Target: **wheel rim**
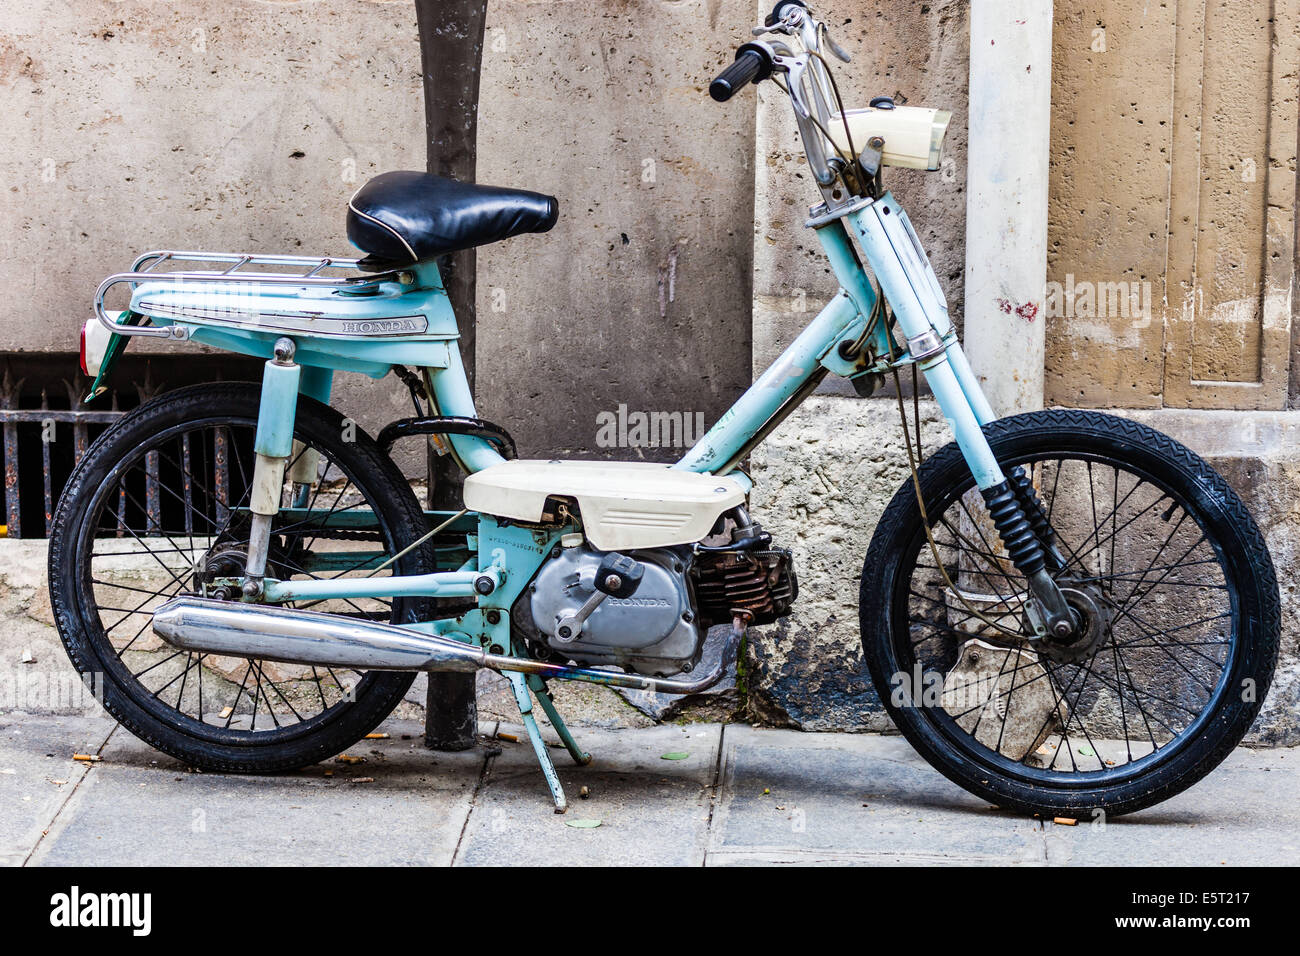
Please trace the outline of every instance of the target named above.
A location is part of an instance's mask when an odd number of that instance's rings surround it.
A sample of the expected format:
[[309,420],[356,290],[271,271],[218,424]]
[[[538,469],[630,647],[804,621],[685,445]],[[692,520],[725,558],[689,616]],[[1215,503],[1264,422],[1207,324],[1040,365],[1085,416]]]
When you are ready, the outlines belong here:
[[958,600],[937,570],[924,534],[919,528],[904,555],[894,594],[891,639],[898,673],[894,675],[895,703],[920,704],[930,727],[952,747],[989,769],[1037,785],[1080,789],[1123,783],[1166,761],[1195,740],[1227,686],[1239,649],[1239,599],[1220,541],[1206,522],[1174,489],[1139,466],[1086,450],[1031,452],[1003,459],[1004,468],[1019,464],[1029,473],[1055,529],[1068,568],[1057,579],[1109,605],[1110,623],[1102,640],[1074,661],[1055,660],[1022,640],[1030,630],[1023,618],[1024,579],[1007,560],[971,479],[927,508],[943,567],[968,601],[1000,627],[1023,635],[1020,644],[988,627]]
[[[132,699],[176,728],[215,744],[272,745],[303,737],[340,718],[371,689],[378,675],[344,669],[293,665],[179,650],[161,641],[150,629],[153,611],[172,596],[198,593],[211,579],[241,574],[242,546],[246,548],[255,420],[227,417],[185,423],[165,429],[118,462],[91,498],[77,543],[80,616],[103,665]],[[335,453],[313,446],[301,433],[285,475],[309,449],[319,451],[321,476],[303,503],[308,510],[325,511],[324,520],[309,521],[290,511],[274,521],[269,574],[290,579],[319,579],[367,574],[390,575],[393,568],[375,569],[377,552],[390,556],[398,552],[380,506]],[[286,604],[393,622],[406,612],[405,605],[385,598]],[[343,530],[348,516],[371,509],[378,525],[367,530]],[[284,505],[291,505],[292,487],[286,479]]]

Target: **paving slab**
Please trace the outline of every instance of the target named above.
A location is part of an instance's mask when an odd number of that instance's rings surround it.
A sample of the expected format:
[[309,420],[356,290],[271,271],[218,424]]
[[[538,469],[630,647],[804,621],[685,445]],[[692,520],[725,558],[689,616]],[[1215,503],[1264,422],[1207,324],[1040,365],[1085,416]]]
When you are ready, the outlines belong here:
[[[897,736],[817,734],[704,724],[662,725],[644,729],[581,728],[577,737],[596,757],[589,767],[575,767],[562,750],[551,750],[569,795],[571,811],[558,817],[521,726],[480,724],[492,747],[459,754],[438,754],[423,748],[420,723],[393,719],[381,727],[388,739],[364,741],[350,751],[365,763],[325,762],[297,773],[266,777],[191,773],[103,717],[35,715],[9,712],[0,723],[0,865],[187,864],[200,865],[527,864],[757,865],[761,864],[1300,865],[1300,750],[1238,750],[1206,780],[1165,804],[1122,818],[1066,827],[995,810],[934,772]],[[72,761],[73,753],[99,753],[100,763]],[[570,826],[581,820],[600,821],[596,829]]]
[[900,736],[808,734],[794,731],[758,730],[742,725],[728,725],[724,735],[722,780],[706,865],[833,864],[855,865],[1044,864],[1047,858],[1039,822],[997,810],[952,784],[926,764]]
[[11,713],[0,717],[0,866],[20,866],[28,859],[59,812],[82,782],[93,764],[73,760],[73,754],[97,754],[117,725],[106,717],[66,717],[34,716]]
[[287,775],[255,776],[194,773],[119,728],[103,751],[103,761],[94,765],[61,812],[31,861],[41,865],[400,865],[449,863],[461,834],[487,756],[481,749],[458,754],[433,753],[423,748],[419,723],[390,720],[379,728],[389,739],[361,741],[348,752],[366,760],[352,765],[332,760]]
[[1300,749],[1237,749],[1212,773],[1184,793],[1154,807],[1115,819],[1082,822],[1076,827],[1047,825],[1046,840],[1049,863],[1060,865],[1300,866]]
[[[455,860],[458,865],[701,865],[704,857],[721,732],[719,724],[663,725],[640,730],[613,731],[585,728],[575,735],[595,759],[586,767],[575,766],[564,750],[551,751],[571,806],[567,814],[556,815],[542,774],[522,728],[502,724],[502,730],[518,737],[519,743],[502,742],[502,755],[492,760]],[[582,828],[571,824],[599,820],[600,827]],[[682,759],[664,759],[664,754],[685,755]],[[586,800],[579,795],[583,785],[590,791]],[[546,737],[557,740],[546,727]]]

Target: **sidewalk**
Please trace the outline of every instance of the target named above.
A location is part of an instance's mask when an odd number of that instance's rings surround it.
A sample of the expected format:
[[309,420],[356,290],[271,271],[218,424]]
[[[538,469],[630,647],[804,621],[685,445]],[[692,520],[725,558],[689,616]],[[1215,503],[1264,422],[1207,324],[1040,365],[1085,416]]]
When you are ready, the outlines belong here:
[[[992,809],[931,770],[900,737],[816,734],[705,724],[614,731],[583,729],[578,737],[596,758],[590,767],[577,768],[555,756],[572,805],[567,816],[556,816],[527,742],[492,741],[492,747],[450,756],[423,750],[415,723],[390,721],[381,728],[390,738],[364,741],[350,751],[365,763],[328,762],[277,778],[193,774],[104,718],[6,715],[0,719],[0,863],[7,865],[188,864],[200,865],[543,864],[755,865],[760,864],[1300,864],[1300,751],[1241,749],[1204,782],[1169,803],[1100,826],[1045,823]],[[520,730],[491,722],[481,728],[490,735]],[[99,763],[73,762],[72,753],[100,754]],[[600,821],[599,828],[573,827],[577,821]]]

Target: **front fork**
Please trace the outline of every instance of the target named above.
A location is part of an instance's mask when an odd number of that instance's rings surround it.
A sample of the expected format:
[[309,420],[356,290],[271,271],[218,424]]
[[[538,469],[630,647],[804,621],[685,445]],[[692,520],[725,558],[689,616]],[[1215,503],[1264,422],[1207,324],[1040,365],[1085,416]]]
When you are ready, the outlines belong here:
[[918,365],[951,429],[981,491],[994,524],[1013,564],[1026,577],[1033,599],[1026,605],[1036,637],[1069,638],[1080,624],[1051,574],[1066,567],[1050,525],[1029,477],[1019,465],[1003,472],[982,429],[996,418],[959,343],[939,287],[902,210],[890,194],[845,218],[858,238],[908,345],[908,359]]

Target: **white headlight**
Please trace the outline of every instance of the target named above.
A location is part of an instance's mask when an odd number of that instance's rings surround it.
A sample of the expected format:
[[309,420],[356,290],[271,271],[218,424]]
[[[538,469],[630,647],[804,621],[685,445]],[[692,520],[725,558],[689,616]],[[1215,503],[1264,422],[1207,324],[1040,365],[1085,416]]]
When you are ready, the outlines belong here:
[[842,120],[838,113],[830,118],[829,131],[836,146],[847,154],[850,140],[844,129],[846,119],[854,148],[861,152],[871,138],[878,136],[884,138],[883,164],[889,166],[936,171],[941,167],[944,140],[952,114],[948,111],[915,107],[900,106],[892,108],[867,108],[847,111]]

